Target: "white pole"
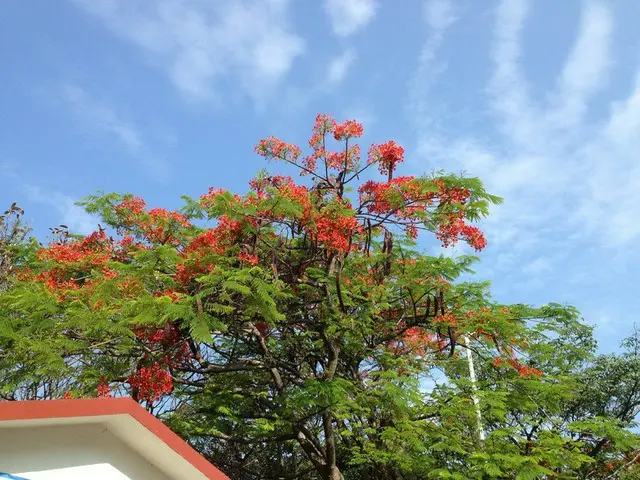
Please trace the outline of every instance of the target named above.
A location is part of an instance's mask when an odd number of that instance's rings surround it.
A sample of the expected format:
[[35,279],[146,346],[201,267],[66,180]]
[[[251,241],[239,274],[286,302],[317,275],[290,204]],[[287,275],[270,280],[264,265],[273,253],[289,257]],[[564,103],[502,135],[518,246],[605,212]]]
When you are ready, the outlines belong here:
[[485,432],[483,428],[481,411],[477,394],[477,382],[471,349],[470,348],[469,336],[463,335],[466,346],[466,349],[470,379],[472,384],[472,400],[475,407],[477,420],[478,435],[480,442],[484,442],[485,438]]

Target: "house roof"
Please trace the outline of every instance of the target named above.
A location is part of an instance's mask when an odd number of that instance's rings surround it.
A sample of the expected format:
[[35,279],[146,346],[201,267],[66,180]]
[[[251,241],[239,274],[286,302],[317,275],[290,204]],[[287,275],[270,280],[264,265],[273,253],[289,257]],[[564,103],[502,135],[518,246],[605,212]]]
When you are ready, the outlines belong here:
[[99,398],[95,399],[73,399],[30,401],[0,401],[0,429],[7,427],[31,427],[72,424],[93,423],[105,424],[114,434],[148,460],[169,473],[174,472],[178,473],[175,478],[182,479],[204,478],[214,480],[229,480],[227,476],[209,462],[159,420],[130,398]]

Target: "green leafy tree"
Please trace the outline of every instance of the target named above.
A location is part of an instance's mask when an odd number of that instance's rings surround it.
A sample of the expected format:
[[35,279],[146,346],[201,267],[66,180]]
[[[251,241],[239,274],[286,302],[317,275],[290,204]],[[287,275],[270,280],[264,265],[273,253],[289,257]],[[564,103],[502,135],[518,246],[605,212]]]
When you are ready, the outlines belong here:
[[19,267],[22,259],[26,240],[29,234],[30,230],[24,223],[22,219],[24,212],[15,202],[0,216],[0,291],[5,290],[9,280],[13,275],[17,266]]
[[[307,157],[298,147],[270,137],[256,145],[258,155],[295,166],[308,180],[300,185],[288,177],[259,173],[244,196],[212,188],[198,199],[186,198],[181,212],[149,207],[138,196],[113,194],[90,197],[83,203],[87,211],[100,217],[102,226],[90,236],[59,235],[44,249],[31,244],[27,264],[0,298],[1,392],[7,399],[129,395],[159,416],[234,479],[278,479],[569,478],[626,468],[639,439],[628,431],[635,407],[625,407],[626,398],[636,399],[632,382],[617,400],[579,394],[589,378],[596,382],[600,372],[619,372],[619,378],[631,383],[629,371],[620,367],[628,358],[594,359],[591,332],[579,322],[575,309],[552,304],[543,308],[499,304],[491,299],[488,282],[462,281],[477,259],[473,256],[435,257],[420,253],[416,241],[420,233],[431,234],[446,246],[461,240],[481,251],[487,242],[474,224],[500,199],[486,192],[480,180],[438,172],[424,177],[396,176],[405,151],[393,141],[371,146],[364,161],[354,140],[362,135],[362,126],[353,120],[340,123],[325,115],[317,116]],[[359,181],[377,166],[383,180]],[[476,360],[477,379],[470,377],[469,360]],[[609,389],[605,381],[593,388]]]

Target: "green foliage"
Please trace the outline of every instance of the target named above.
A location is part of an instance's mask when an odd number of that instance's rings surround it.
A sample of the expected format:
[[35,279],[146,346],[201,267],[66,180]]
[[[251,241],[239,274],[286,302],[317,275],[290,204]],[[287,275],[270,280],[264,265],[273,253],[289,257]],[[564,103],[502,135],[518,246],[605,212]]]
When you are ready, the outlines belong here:
[[[409,225],[450,239],[445,227],[476,233],[462,222],[480,220],[499,199],[487,193],[479,179],[437,173],[391,184],[393,169],[387,165],[389,182],[374,186],[382,197],[375,210],[346,201],[347,183],[365,169],[346,164],[341,172],[317,179],[309,189],[261,172],[247,196],[212,191],[198,200],[185,197],[182,212],[151,209],[132,195],[111,194],[88,197],[82,204],[108,228],[84,239],[61,231],[47,248],[37,245],[16,222],[0,240],[4,275],[0,292],[0,395],[7,400],[94,396],[98,385],[108,385],[114,395],[131,395],[235,479],[541,479],[634,478],[640,439],[632,430],[640,404],[640,335],[635,331],[617,355],[598,355],[592,332],[573,307],[550,303],[539,308],[521,304],[503,305],[491,299],[489,282],[469,280],[477,256],[431,257],[418,250]],[[174,390],[154,383],[158,395],[145,397],[135,379],[140,370],[152,368],[162,371]],[[474,360],[477,379],[470,378],[468,355]],[[422,209],[411,208],[422,198]]]

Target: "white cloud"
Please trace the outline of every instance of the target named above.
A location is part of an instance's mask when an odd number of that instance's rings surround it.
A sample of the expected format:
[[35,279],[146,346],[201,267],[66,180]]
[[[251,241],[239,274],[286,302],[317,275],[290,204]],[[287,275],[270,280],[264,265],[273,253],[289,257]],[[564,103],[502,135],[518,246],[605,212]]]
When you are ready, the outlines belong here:
[[457,15],[451,2],[451,0],[429,0],[424,5],[424,15],[426,23],[433,31],[442,33],[452,25],[457,19]]
[[560,104],[556,110],[552,111],[549,120],[559,127],[571,127],[577,124],[584,116],[589,98],[601,88],[607,80],[608,70],[611,64],[610,52],[613,28],[613,16],[609,8],[603,2],[591,0],[587,2],[582,14],[577,39],[559,80],[559,93],[557,94]]
[[203,0],[188,2],[180,0],[165,0],[150,2],[139,0],[71,0],[85,11],[98,18],[116,35],[138,47],[147,57],[151,64],[158,65],[165,70],[171,82],[187,97],[194,100],[213,99],[221,81],[232,81],[254,100],[259,102],[290,70],[294,61],[304,50],[304,42],[299,36],[291,32],[287,22],[288,0],[223,0],[214,2]]
[[543,274],[547,273],[551,271],[553,267],[553,263],[551,258],[546,257],[542,256],[534,259],[523,266],[522,271],[525,275],[534,277],[538,277]]
[[166,178],[169,167],[165,160],[151,153],[139,127],[129,120],[110,103],[97,98],[81,86],[74,84],[66,84],[61,87],[59,96],[65,103],[71,107],[71,111],[78,117],[83,126],[106,135],[127,150],[147,171],[150,175],[156,178]]
[[348,49],[338,56],[336,57],[330,62],[327,74],[327,84],[331,86],[335,86],[343,81],[355,59],[355,51]]
[[[319,81],[314,77],[312,83],[303,86],[291,84],[285,86],[277,104],[274,108],[278,109],[282,115],[292,118],[297,117],[309,108],[311,103],[319,98],[323,98],[335,92],[346,77],[351,69],[353,64],[356,59],[356,54],[354,50],[350,48],[328,60],[326,71],[323,78]],[[347,115],[346,118],[353,118],[355,117]],[[360,116],[355,118],[360,120]]]
[[494,43],[492,53],[492,59],[495,65],[495,71],[489,88],[492,95],[492,106],[501,119],[501,127],[506,134],[519,148],[527,151],[539,144],[543,137],[539,129],[539,122],[534,121],[538,115],[530,100],[527,83],[523,77],[520,66],[521,48],[520,38],[529,10],[529,2],[525,0],[502,0],[497,11],[496,27],[494,31]]
[[368,103],[355,101],[342,111],[341,118],[344,119],[355,119],[363,125],[365,132],[370,132],[378,120],[377,116],[372,106]]
[[[568,50],[566,63],[560,71],[556,87],[549,97],[550,103],[534,100],[523,72],[524,58],[522,36],[526,29],[529,7],[537,7],[537,3],[520,0],[504,0],[497,8],[492,48],[490,54],[494,69],[488,86],[486,102],[478,107],[479,114],[492,113],[494,122],[483,127],[483,133],[495,127],[495,135],[461,135],[457,129],[431,128],[437,122],[432,109],[424,107],[437,100],[424,85],[434,81],[433,66],[438,66],[437,50],[445,37],[433,41],[438,24],[445,32],[453,24],[447,15],[426,14],[430,26],[423,51],[417,61],[416,76],[423,83],[417,82],[411,92],[412,105],[421,104],[423,108],[413,117],[417,132],[419,159],[413,163],[417,169],[420,161],[455,172],[462,170],[483,180],[489,191],[505,197],[505,203],[493,209],[492,215],[481,223],[489,239],[488,255],[492,255],[492,276],[504,278],[519,271],[515,267],[522,264],[529,273],[546,270],[548,265],[538,258],[542,256],[561,262],[568,244],[596,247],[601,255],[613,256],[625,254],[627,258],[634,253],[625,247],[640,239],[640,222],[636,221],[640,195],[640,166],[637,154],[640,150],[640,65],[631,89],[621,98],[614,100],[601,96],[613,63],[611,47],[615,24],[607,3],[594,1],[585,1],[573,46]],[[588,109],[593,101],[610,103],[610,112],[604,115]]]
[[375,0],[325,0],[325,9],[329,17],[334,33],[339,36],[347,36],[356,33],[374,19],[378,5]]
[[143,146],[143,141],[140,133],[137,127],[122,117],[111,105],[99,101],[90,96],[86,90],[77,85],[68,84],[62,86],[61,93],[63,100],[70,104],[77,115],[94,127],[110,135],[132,153],[139,153]]
[[76,205],[74,199],[66,195],[53,191],[45,191],[39,187],[27,184],[24,188],[28,201],[43,204],[57,211],[59,215],[59,223],[68,226],[70,232],[86,235],[96,230],[98,223],[98,219],[87,213],[80,207]]
[[433,122],[433,118],[429,114],[430,109],[428,93],[430,87],[445,70],[446,65],[442,60],[438,61],[437,56],[447,30],[458,20],[458,14],[454,8],[451,0],[429,0],[423,4],[423,18],[429,29],[429,33],[427,39],[421,49],[417,70],[410,82],[409,89],[411,93],[409,99],[407,110],[413,118],[420,136],[425,135]]
[[609,140],[616,144],[625,144],[629,142],[640,143],[640,70],[636,76],[632,92],[625,100],[618,102],[613,102],[612,107],[612,113],[607,126],[605,134]]

